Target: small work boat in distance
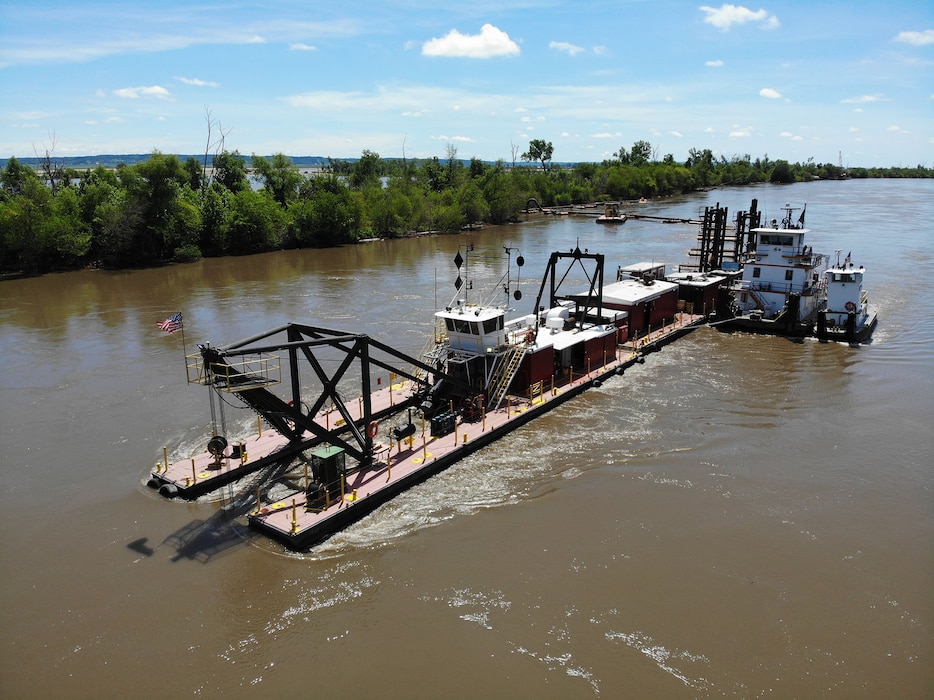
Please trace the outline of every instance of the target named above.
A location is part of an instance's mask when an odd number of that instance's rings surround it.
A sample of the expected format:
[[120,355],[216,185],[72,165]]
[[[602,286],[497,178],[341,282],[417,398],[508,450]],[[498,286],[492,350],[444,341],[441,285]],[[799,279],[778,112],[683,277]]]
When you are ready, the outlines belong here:
[[617,204],[608,204],[603,214],[597,217],[596,222],[603,224],[620,224],[625,223],[628,217],[625,213],[621,212]]

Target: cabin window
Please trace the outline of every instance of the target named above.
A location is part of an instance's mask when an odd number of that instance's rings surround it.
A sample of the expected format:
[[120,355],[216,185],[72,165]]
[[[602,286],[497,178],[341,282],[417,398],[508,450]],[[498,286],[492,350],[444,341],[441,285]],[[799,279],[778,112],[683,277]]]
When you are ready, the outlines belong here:
[[480,324],[477,322],[470,322],[470,333],[473,335],[480,335]]
[[503,325],[503,316],[498,316],[493,318],[487,319],[483,322],[483,329],[485,334],[489,334],[502,329]]
[[753,267],[753,277],[758,279],[761,275],[761,268],[757,267]]
[[793,278],[793,270],[789,269],[785,271],[785,280],[790,282]]
[[458,333],[465,334],[469,334],[470,330],[469,321],[458,319],[454,319],[454,331]]

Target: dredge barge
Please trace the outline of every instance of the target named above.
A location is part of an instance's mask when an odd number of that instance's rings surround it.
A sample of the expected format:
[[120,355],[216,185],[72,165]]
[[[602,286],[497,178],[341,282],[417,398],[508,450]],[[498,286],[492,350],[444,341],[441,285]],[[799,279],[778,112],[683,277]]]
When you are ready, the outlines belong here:
[[[397,494],[588,389],[706,321],[704,314],[688,312],[678,297],[679,285],[621,269],[615,282],[604,285],[604,256],[575,250],[551,255],[532,313],[507,319],[503,306],[470,303],[463,297],[436,313],[435,335],[419,358],[407,356],[368,336],[292,323],[220,349],[205,343],[189,364],[189,381],[204,385],[210,391],[214,431],[206,453],[169,465],[168,457],[152,471],[148,484],[165,496],[192,499],[236,481],[238,487],[229,497],[253,528],[295,550],[305,550],[367,514]],[[223,434],[223,404],[232,396],[259,414],[257,434],[231,445]],[[588,287],[567,294],[563,289],[571,272],[586,278]],[[329,374],[323,355],[340,358],[337,370]],[[347,382],[357,382],[354,400],[345,400]],[[262,421],[274,430],[262,432]]]

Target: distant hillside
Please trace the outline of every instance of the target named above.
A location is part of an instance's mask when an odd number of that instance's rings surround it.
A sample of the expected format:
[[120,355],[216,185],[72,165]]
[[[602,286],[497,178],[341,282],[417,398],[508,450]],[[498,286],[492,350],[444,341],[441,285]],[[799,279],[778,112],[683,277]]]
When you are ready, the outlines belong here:
[[[133,165],[147,160],[152,154],[132,154],[114,155],[105,154],[101,155],[62,157],[53,157],[52,160],[65,166],[79,170],[92,169],[99,165],[108,168],[114,168],[121,164]],[[290,156],[292,163],[297,167],[320,167],[328,164],[328,158],[318,156]],[[38,167],[43,159],[32,157],[16,158],[21,163],[34,168]],[[178,154],[177,156],[183,163],[190,157],[201,163],[204,158],[204,154],[196,155]],[[0,161],[0,168],[5,168],[9,159],[3,157]],[[249,162],[250,156],[243,156]],[[353,161],[358,159],[338,159]]]
[[[114,155],[104,154],[102,155],[63,157],[52,157],[55,163],[81,171],[94,168],[99,165],[108,168],[115,168],[120,165],[134,165],[147,160],[152,154],[130,154]],[[320,168],[328,165],[329,157],[315,156],[288,156],[294,166],[298,168]],[[43,159],[32,157],[16,157],[20,163],[37,169],[40,165]],[[201,163],[205,155],[176,154],[180,161],[184,162],[190,157]],[[575,162],[551,162],[551,167],[562,168],[575,167]],[[334,161],[356,163],[360,158],[352,157],[350,158],[333,158]],[[538,163],[522,162],[516,166],[539,169]],[[9,158],[0,158],[0,169],[5,168]],[[388,162],[403,160],[390,157],[381,159]],[[469,166],[471,160],[461,159],[463,166]],[[249,164],[252,156],[240,154]],[[489,166],[494,161],[482,161]],[[410,161],[424,160],[409,158]],[[269,160],[273,156],[264,156]],[[208,156],[210,161],[213,156]]]

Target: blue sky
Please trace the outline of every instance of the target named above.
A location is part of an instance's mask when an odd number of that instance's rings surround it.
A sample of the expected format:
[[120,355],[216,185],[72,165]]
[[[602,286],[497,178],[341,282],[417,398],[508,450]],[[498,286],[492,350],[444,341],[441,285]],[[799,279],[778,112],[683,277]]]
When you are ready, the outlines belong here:
[[551,141],[556,161],[601,161],[640,139],[652,143],[659,158],[669,153],[682,162],[691,148],[710,148],[715,154],[838,163],[853,166],[934,166],[934,4],[928,0],[875,2],[771,0],[744,5],[662,0],[470,0],[453,3],[438,0],[218,2],[195,0],[0,0],[0,156],[28,157],[50,150],[56,156],[161,152],[186,154],[204,152],[210,117],[227,150],[244,153],[358,157],[365,148],[386,157],[444,157],[452,145],[460,157],[510,161],[534,139]]

